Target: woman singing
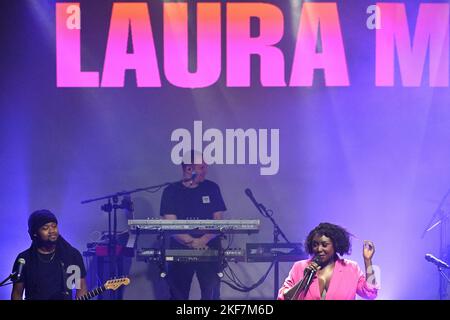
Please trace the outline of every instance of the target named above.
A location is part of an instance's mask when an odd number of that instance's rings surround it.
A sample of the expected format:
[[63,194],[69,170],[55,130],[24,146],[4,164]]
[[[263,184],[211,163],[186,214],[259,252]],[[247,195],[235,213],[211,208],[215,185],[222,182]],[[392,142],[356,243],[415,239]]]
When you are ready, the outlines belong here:
[[364,241],[363,252],[365,271],[365,275],[356,262],[341,258],[345,254],[349,254],[351,250],[350,233],[340,226],[329,223],[321,223],[309,233],[305,246],[312,259],[302,260],[295,263],[279,292],[278,300],[352,300],[356,298],[356,294],[367,299],[376,299],[379,288],[376,281],[372,266],[372,258],[375,251],[375,247],[373,241]]

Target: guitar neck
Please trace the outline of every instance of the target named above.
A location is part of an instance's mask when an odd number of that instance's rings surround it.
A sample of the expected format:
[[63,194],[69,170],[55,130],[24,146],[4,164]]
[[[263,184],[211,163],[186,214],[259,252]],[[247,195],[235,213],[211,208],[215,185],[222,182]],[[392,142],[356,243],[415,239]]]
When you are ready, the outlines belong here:
[[77,300],[89,300],[100,294],[106,290],[105,286],[102,286],[90,291],[84,295],[76,299]]

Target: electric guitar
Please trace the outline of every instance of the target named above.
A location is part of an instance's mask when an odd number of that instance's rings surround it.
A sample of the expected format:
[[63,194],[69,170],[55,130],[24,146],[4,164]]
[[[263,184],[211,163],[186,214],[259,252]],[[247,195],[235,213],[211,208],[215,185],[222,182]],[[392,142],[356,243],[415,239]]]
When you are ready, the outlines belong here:
[[97,296],[107,290],[116,290],[123,285],[127,286],[130,282],[130,279],[125,277],[126,278],[120,278],[108,280],[104,285],[95,289],[90,291],[84,295],[76,299],[77,300],[89,300],[96,296]]

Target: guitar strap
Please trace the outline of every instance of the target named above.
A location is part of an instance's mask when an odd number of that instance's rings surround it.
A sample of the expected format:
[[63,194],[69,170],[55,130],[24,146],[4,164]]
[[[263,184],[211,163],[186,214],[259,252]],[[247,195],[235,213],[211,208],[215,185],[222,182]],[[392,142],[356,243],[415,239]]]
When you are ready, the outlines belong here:
[[62,291],[63,299],[66,300],[71,300],[71,294],[70,290],[67,286],[67,275],[64,263],[62,260],[60,262],[62,274],[63,282],[62,287]]

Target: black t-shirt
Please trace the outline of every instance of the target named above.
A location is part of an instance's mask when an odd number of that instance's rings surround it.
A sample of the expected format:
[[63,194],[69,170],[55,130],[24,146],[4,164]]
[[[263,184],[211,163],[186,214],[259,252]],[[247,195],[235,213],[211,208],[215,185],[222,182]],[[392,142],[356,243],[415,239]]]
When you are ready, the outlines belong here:
[[[186,188],[181,182],[169,185],[164,191],[162,195],[160,211],[160,215],[173,214],[177,216],[177,219],[213,219],[213,213],[220,211],[225,211],[226,209],[220,190],[219,186],[215,183],[209,180],[205,180],[194,188]],[[208,244],[209,247],[214,248],[218,248],[220,241],[218,238],[213,238]],[[172,239],[171,244],[171,248],[184,248],[186,247]],[[201,235],[193,233],[190,234],[194,237],[200,237]]]
[[[18,282],[23,282],[25,290],[25,299],[30,300],[53,300],[72,299],[63,294],[65,290],[71,292],[72,287],[67,287],[66,282],[69,277],[74,274],[74,269],[78,266],[80,273],[80,278],[86,278],[86,271],[82,256],[78,250],[74,248],[70,248],[68,254],[69,262],[64,264],[57,254],[42,254],[38,252],[33,252],[29,249],[21,253],[17,256],[13,270],[17,270],[18,262],[21,258],[25,260],[25,264],[22,270],[22,274]],[[36,281],[32,287],[29,276],[33,276]],[[28,269],[33,268],[33,270]]]

